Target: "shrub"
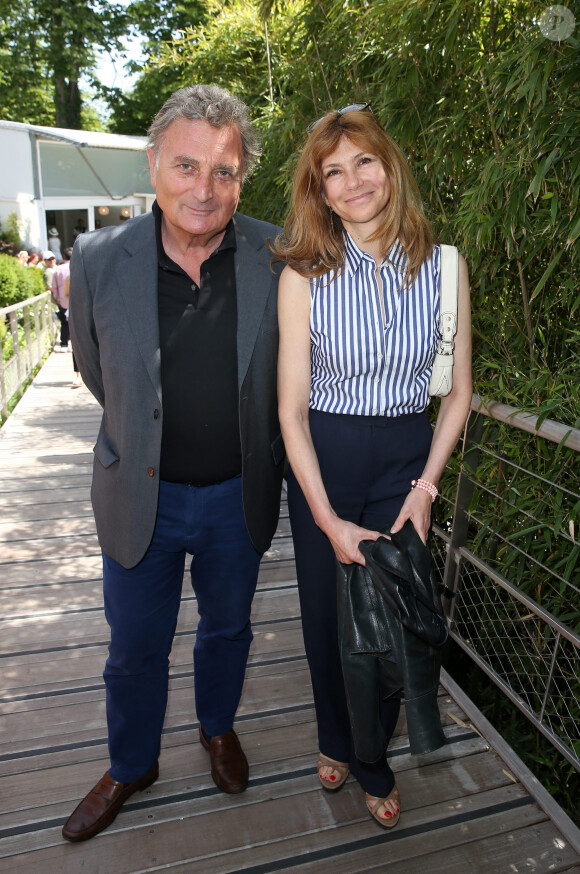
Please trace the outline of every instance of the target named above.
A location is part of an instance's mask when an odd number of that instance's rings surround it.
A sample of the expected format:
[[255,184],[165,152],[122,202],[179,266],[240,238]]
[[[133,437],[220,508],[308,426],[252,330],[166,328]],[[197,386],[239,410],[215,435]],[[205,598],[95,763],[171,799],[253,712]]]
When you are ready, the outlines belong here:
[[11,256],[0,254],[0,307],[6,307],[40,294],[45,290],[42,270],[24,267]]

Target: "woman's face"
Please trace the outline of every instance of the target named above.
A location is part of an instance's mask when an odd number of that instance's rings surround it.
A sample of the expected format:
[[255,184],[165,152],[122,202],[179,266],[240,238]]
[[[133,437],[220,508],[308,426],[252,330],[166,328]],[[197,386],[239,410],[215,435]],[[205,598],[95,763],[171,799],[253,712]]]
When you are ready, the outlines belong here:
[[343,135],[336,149],[323,160],[321,165],[324,200],[342,220],[347,231],[357,231],[367,237],[383,224],[388,206],[391,192],[389,179],[383,163],[378,157]]

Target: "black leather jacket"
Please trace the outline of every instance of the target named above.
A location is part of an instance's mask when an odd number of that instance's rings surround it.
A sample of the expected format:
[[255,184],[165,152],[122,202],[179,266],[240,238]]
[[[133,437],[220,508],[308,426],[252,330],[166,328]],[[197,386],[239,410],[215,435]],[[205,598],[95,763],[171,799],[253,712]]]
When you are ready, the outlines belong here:
[[376,762],[385,752],[387,741],[379,716],[379,699],[404,694],[408,734],[412,754],[426,754],[445,744],[437,702],[441,659],[441,648],[447,637],[447,625],[442,609],[438,586],[432,574],[430,550],[422,542],[409,519],[400,533],[373,541],[364,541],[359,545],[367,564],[338,565],[339,639],[343,672],[356,755],[364,762]]

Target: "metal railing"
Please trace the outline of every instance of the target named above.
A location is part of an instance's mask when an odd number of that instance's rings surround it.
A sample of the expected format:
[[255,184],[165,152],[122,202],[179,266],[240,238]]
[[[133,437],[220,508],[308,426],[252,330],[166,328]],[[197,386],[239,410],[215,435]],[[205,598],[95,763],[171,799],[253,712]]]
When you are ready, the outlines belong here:
[[[578,771],[580,767],[580,638],[576,632],[580,622],[580,543],[577,535],[580,506],[577,472],[580,431],[546,419],[535,429],[539,419],[502,404],[484,401],[474,395],[464,438],[464,453],[451,522],[434,525],[433,556],[445,584],[454,594],[446,606],[451,637]],[[524,456],[535,458],[534,465],[521,463]],[[518,453],[518,440],[528,444]]]
[[51,294],[47,292],[4,308],[0,308],[0,323],[3,327],[0,360],[0,386],[1,418],[3,423],[8,418],[10,401],[15,396],[22,397],[26,381],[34,370],[41,362],[54,343],[57,331],[57,324],[53,316],[54,306]]

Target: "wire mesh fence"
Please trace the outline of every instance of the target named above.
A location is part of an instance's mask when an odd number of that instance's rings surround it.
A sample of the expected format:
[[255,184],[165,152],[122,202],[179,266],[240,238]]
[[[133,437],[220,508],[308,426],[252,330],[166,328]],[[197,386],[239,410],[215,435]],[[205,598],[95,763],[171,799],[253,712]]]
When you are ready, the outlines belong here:
[[483,414],[472,411],[466,437],[464,461],[455,497],[444,493],[433,545],[434,564],[454,596],[447,607],[451,636],[575,768],[580,771],[580,547],[577,534],[580,503],[577,468],[580,431],[549,422],[528,434],[520,430],[530,431],[529,418],[503,407],[504,422],[494,419],[492,407]]

